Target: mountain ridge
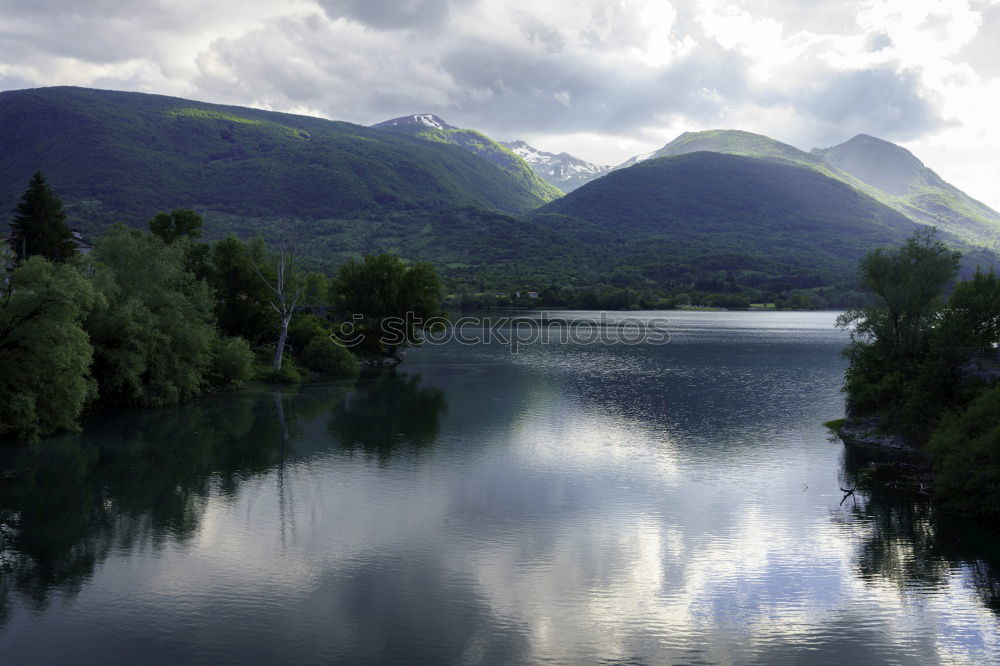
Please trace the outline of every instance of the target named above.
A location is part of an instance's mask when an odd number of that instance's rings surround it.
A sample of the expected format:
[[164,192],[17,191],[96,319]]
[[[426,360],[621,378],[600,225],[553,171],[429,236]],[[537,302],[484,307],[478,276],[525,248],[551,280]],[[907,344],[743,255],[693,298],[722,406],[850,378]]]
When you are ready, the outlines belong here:
[[517,214],[545,202],[501,169],[459,148],[338,121],[140,93],[68,87],[53,87],[0,92],[0,199],[16,201],[32,172],[41,169],[70,205],[69,212],[84,226],[93,219],[142,223],[163,208],[188,207],[228,214],[315,218],[347,216],[378,209],[424,209],[468,205]]
[[434,114],[413,114],[392,119],[370,126],[374,129],[402,134],[430,142],[456,146],[476,155],[506,171],[519,185],[543,202],[552,201],[564,193],[540,177],[528,163],[510,149],[479,131],[453,126]]
[[[837,146],[807,152],[764,135],[734,129],[716,129],[697,132],[685,132],[658,150],[634,157],[611,169],[609,173],[633,166],[646,160],[704,151],[747,156],[808,167],[846,184],[907,216],[915,222],[936,227],[949,234],[966,242],[993,250],[1000,248],[1000,213],[946,182],[905,148],[870,135],[860,134]],[[898,173],[901,161],[909,175],[886,179],[883,164],[894,162]]]

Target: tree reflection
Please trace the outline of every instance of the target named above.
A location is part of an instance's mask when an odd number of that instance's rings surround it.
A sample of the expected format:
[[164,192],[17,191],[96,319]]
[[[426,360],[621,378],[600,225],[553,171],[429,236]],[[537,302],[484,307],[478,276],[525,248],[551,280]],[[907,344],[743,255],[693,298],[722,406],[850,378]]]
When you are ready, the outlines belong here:
[[328,429],[332,437],[345,450],[363,452],[385,462],[397,451],[428,449],[436,440],[440,426],[440,419],[447,409],[444,393],[435,387],[422,385],[420,375],[399,375],[389,373],[359,380],[351,393],[332,409]]
[[13,591],[30,600],[33,608],[44,609],[53,590],[74,595],[111,551],[128,551],[143,544],[157,550],[167,543],[187,540],[197,532],[209,496],[234,497],[244,480],[271,470],[290,454],[301,435],[301,423],[328,412],[342,398],[347,388],[331,387],[327,390],[282,394],[277,401],[271,393],[246,392],[232,396],[217,396],[175,409],[126,414],[93,422],[84,434],[47,440],[34,447],[4,452],[0,476],[0,622],[6,617]]
[[945,587],[952,583],[952,571],[961,568],[963,581],[971,585],[985,606],[1000,615],[1000,537],[994,529],[936,511],[929,497],[893,488],[882,481],[872,482],[872,464],[891,462],[891,458],[883,454],[846,448],[841,479],[845,488],[858,488],[856,502],[848,498],[844,505],[851,515],[850,524],[859,535],[856,557],[856,571],[865,581],[890,581],[903,591],[909,588]]
[[446,399],[438,389],[421,385],[419,376],[388,376],[360,379],[355,385],[339,382],[284,391],[245,391],[237,394],[211,397],[177,408],[123,414],[92,421],[85,433],[46,440],[33,447],[0,452],[0,624],[6,619],[15,593],[37,610],[45,609],[53,592],[72,595],[79,591],[97,567],[111,552],[127,552],[140,547],[156,550],[168,544],[187,541],[197,533],[210,497],[235,498],[245,480],[274,471],[284,539],[286,514],[293,514],[291,490],[285,483],[285,462],[330,445],[331,439],[347,449],[364,451],[384,460],[401,448],[424,449],[434,444]]

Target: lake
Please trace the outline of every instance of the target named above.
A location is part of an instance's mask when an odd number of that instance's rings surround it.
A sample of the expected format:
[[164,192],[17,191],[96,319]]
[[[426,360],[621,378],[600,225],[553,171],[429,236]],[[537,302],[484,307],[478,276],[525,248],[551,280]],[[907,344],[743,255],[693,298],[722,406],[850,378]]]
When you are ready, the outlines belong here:
[[835,313],[669,312],[612,316],[667,319],[668,344],[532,341],[519,345],[442,343],[415,349],[394,374],[284,389],[254,388],[209,397],[178,408],[106,416],[87,421],[85,434],[52,438],[31,450],[5,450],[0,478],[0,660],[9,664],[343,663],[832,663],[979,663],[1000,661],[1000,541],[994,533],[936,513],[924,500],[882,488],[843,499],[863,475],[869,460],[830,440],[822,422],[842,416],[843,332],[834,328]]

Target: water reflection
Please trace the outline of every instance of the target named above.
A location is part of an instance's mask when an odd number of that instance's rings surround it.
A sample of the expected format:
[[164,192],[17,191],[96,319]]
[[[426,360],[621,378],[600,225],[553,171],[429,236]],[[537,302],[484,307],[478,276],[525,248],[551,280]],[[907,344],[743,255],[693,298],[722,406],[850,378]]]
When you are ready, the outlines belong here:
[[848,511],[850,527],[856,537],[855,567],[857,575],[869,584],[889,583],[903,596],[916,592],[943,591],[953,584],[966,585],[975,591],[981,602],[995,614],[1000,614],[1000,536],[992,527],[954,516],[937,512],[928,496],[870,480],[872,464],[895,462],[891,454],[845,448],[841,479],[847,488],[857,488],[855,495],[846,499],[844,506]]
[[386,462],[395,452],[405,449],[414,450],[426,449],[433,445],[439,433],[441,416],[447,411],[444,393],[436,387],[422,385],[421,375],[400,375],[389,373],[360,380],[353,392],[333,407],[330,414],[329,432],[342,448],[351,451],[360,451]]
[[[284,482],[285,465],[292,460],[332,445],[369,452],[386,461],[395,451],[410,447],[422,448],[432,446],[446,402],[440,390],[422,385],[419,376],[362,378],[354,384],[340,383],[282,391],[250,390],[228,396],[215,396],[175,409],[154,410],[94,420],[85,434],[59,437],[30,448],[3,451],[0,467],[0,624],[8,617],[12,593],[20,594],[36,612],[45,609],[53,592],[71,596],[81,590],[97,565],[113,553],[126,553],[142,546],[154,552],[168,544],[184,543],[197,533],[209,498],[236,498],[246,480],[274,472],[282,517],[286,515],[290,493]],[[314,437],[316,423],[327,423],[328,438]]]
[[[660,348],[527,349],[515,358],[483,348],[421,349],[400,373],[286,391],[263,389],[218,396],[182,408],[98,421],[83,436],[60,438],[34,450],[13,451],[0,481],[0,511],[7,567],[0,581],[0,654],[13,663],[71,663],[84,653],[101,663],[391,662],[742,663],[987,661],[1000,655],[996,556],[1000,548],[981,532],[936,515],[924,501],[861,485],[866,463],[826,441],[822,422],[840,415],[841,341],[829,321],[773,335],[712,329]],[[857,486],[857,497],[840,505],[839,487]]]

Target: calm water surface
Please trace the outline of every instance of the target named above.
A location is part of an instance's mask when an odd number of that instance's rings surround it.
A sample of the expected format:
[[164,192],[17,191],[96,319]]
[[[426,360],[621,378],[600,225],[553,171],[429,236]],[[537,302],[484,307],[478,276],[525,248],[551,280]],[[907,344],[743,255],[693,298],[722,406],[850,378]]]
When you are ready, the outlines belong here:
[[0,468],[0,662],[14,664],[399,662],[410,663],[982,663],[1000,660],[1000,544],[994,534],[938,517],[925,503],[885,491],[862,492],[841,504],[840,487],[853,487],[866,464],[829,440],[821,423],[842,415],[843,333],[834,328],[832,313],[670,313],[671,343],[663,346],[529,345],[513,356],[504,345],[423,347],[392,376],[282,390],[257,389],[206,398],[188,406],[93,420],[84,435],[51,439],[31,451],[7,452]]

